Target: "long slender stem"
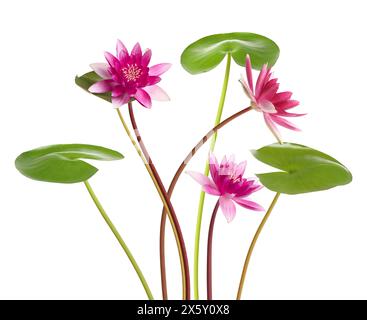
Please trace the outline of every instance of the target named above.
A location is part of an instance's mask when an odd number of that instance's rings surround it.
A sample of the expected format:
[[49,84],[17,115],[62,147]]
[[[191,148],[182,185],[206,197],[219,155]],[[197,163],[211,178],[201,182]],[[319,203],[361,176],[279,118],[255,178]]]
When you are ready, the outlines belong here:
[[[165,212],[169,212],[169,207],[166,201],[162,191],[148,163],[148,159],[145,159],[144,155],[138,144],[135,140],[130,131],[119,109],[116,109],[120,120],[131,142],[138,154],[142,161],[154,184],[163,204]],[[182,292],[183,300],[187,299],[186,298],[186,289],[185,276],[184,265],[183,260],[184,260],[180,246],[179,236],[176,229],[171,215],[169,215],[169,219],[173,230],[180,258],[181,271],[182,275]],[[167,300],[167,292],[163,293],[163,298]],[[162,285],[162,290],[167,287]]]
[[[194,297],[197,301],[199,298],[199,249],[201,229],[203,211],[205,199],[205,193],[202,191],[200,195],[197,216],[196,230],[195,235],[194,262]],[[227,56],[227,60],[224,79],[223,83],[222,90],[215,121],[214,126],[218,125],[220,123],[222,115],[226,94],[227,90],[230,71],[231,60],[231,56],[229,53]],[[213,151],[215,147],[217,136],[217,132],[213,135],[210,146],[210,151]],[[204,173],[207,176],[209,172],[209,162],[207,161],[205,166]]]
[[218,200],[214,208],[211,219],[209,229],[208,235],[207,254],[207,300],[212,300],[212,246],[214,229],[215,221],[217,213],[219,206],[219,200]]
[[[225,74],[223,82],[221,94],[217,111],[217,113],[214,125],[218,125],[221,121],[226,95],[227,91],[230,72],[231,60],[231,56],[229,53],[227,56]],[[210,148],[210,150],[214,150],[217,138],[217,133],[215,133],[211,141]]]
[[[182,162],[176,172],[171,182],[167,192],[170,199],[175,187],[180,177],[187,165],[191,159],[196,153],[210,138],[216,132],[229,123],[233,120],[246,113],[252,109],[251,107],[246,107],[248,108],[243,109],[229,117],[224,120],[204,135],[191,151],[188,154]],[[160,231],[160,252],[161,270],[162,292],[167,292],[166,286],[165,265],[165,230],[167,211],[165,208],[162,211]]]
[[87,180],[84,183],[90,195],[103,218],[111,230],[129,259],[139,278],[149,299],[154,300],[152,293],[143,274],[131,252],[118,231],[110,219],[94,192],[91,186]]
[[274,207],[275,206],[280,195],[280,193],[276,193],[276,194],[264,217],[263,218],[255,234],[248,251],[247,254],[243,268],[239,285],[237,296],[236,300],[240,300],[241,298],[242,293],[246,275],[252,254],[257,241],[261,232],[271,213]]
[[129,111],[131,123],[136,137],[142,151],[155,178],[163,195],[164,200],[168,207],[168,214],[171,219],[173,223],[172,226],[176,231],[178,236],[180,256],[184,271],[183,278],[183,287],[186,292],[186,299],[189,300],[190,298],[190,274],[187,253],[185,244],[180,225],[178,220],[173,206],[157,170],[146,148],[138,128],[135,118],[133,109],[131,101],[129,104]]

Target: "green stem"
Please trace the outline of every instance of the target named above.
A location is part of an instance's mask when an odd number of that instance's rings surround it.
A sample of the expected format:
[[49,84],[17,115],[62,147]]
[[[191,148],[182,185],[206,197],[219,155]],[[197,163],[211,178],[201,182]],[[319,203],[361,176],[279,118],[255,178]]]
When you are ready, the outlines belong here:
[[[196,228],[195,237],[194,262],[194,297],[197,301],[199,298],[199,248],[201,229],[202,219],[205,197],[205,193],[201,191],[200,195],[198,208]],[[226,96],[230,71],[231,57],[230,52],[227,56],[227,60],[226,65],[225,74],[223,82],[221,94],[218,107],[215,121],[214,126],[216,126],[220,123],[221,119]],[[217,132],[215,132],[211,140],[210,151],[213,151],[215,147],[217,136]],[[209,162],[207,161],[205,166],[204,173],[207,176],[209,172]]]
[[88,181],[83,181],[88,191],[96,206],[100,212],[103,218],[115,236],[122,248],[125,252],[127,256],[135,270],[144,288],[149,300],[154,300],[153,296],[144,276],[136,261],[131,252],[124,241],[114,225],[108,216],[106,212],[99,201],[92,188]]
[[248,251],[243,268],[240,281],[236,299],[240,301],[241,297],[245,280],[249,264],[251,257],[253,251],[260,234],[272,211],[277,202],[278,199],[280,195],[280,193],[276,193],[272,202],[268,209],[259,226],[255,234]]

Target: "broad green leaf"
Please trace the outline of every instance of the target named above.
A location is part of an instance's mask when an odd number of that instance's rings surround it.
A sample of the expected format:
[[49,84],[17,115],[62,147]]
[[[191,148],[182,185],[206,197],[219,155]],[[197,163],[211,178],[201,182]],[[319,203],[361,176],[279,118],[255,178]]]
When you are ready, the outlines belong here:
[[116,151],[98,146],[82,144],[60,144],[42,147],[25,152],[18,156],[15,162],[16,168],[24,175],[31,179],[48,182],[67,183],[74,183],[86,181],[99,170],[81,159],[103,160],[107,161],[123,159],[123,155]]
[[252,33],[240,32],[228,33],[211,35],[200,39],[188,46],[183,52],[181,56],[181,64],[190,74],[197,74],[209,71],[216,67],[223,59],[226,55],[230,53],[236,63],[241,66],[245,66],[245,59],[247,54],[251,56],[252,67],[259,70],[265,62],[270,65],[274,65],[278,58],[279,54],[279,47],[270,39],[260,35]]
[[263,185],[272,191],[289,194],[297,194],[325,190],[341,185],[349,184],[352,180],[352,176],[348,169],[335,159],[326,154],[311,148],[302,145],[289,143],[282,144],[273,144],[251,152],[260,161],[273,167],[282,170],[281,172],[266,173],[257,175]]
[[[75,83],[80,87],[85,90],[89,92],[88,90],[90,86],[99,81],[103,79],[99,76],[93,71],[91,71],[79,77],[77,75],[75,78]],[[111,93],[96,94],[92,94],[103,99],[109,102],[111,102]]]

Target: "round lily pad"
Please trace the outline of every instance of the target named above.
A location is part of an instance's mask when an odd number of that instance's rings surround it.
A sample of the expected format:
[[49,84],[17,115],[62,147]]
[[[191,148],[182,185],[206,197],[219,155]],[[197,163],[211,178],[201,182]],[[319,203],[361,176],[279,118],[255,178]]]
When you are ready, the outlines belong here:
[[104,160],[105,161],[118,160],[123,158],[122,154],[116,151],[106,148],[98,146],[82,144],[60,144],[56,145],[52,145],[35,149],[25,152],[18,156],[15,162],[15,166],[22,174],[31,179],[48,182],[65,183],[74,183],[86,181],[96,173],[98,169],[90,164],[80,159]]
[[209,71],[215,68],[223,59],[229,53],[236,63],[241,66],[245,65],[246,54],[250,55],[253,68],[260,70],[262,65],[268,63],[271,67],[277,61],[279,54],[279,48],[275,42],[268,38],[258,34],[243,32],[237,32],[233,33],[227,33],[211,35],[200,39],[189,45],[183,52],[181,56],[181,63],[185,70],[192,74],[197,74]]
[[273,191],[288,194],[297,194],[325,190],[338,186],[347,184],[352,181],[352,176],[349,170],[345,166],[335,159],[328,155],[317,150],[302,145],[290,143],[274,144],[252,151],[256,159],[275,168],[282,170],[278,172],[265,173],[257,175],[263,185],[267,188]]

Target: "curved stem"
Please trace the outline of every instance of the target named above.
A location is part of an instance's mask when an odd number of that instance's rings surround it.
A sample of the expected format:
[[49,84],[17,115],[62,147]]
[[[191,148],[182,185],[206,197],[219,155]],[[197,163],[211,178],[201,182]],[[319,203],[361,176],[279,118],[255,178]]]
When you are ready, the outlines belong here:
[[255,234],[248,251],[243,268],[239,285],[237,296],[236,300],[240,300],[241,298],[242,293],[246,275],[251,257],[253,251],[259,236],[272,211],[277,202],[278,199],[280,195],[280,193],[276,193],[276,194],[264,217],[263,218]]
[[212,300],[212,248],[213,236],[215,221],[217,213],[219,206],[219,198],[213,210],[213,211],[210,223],[208,235],[207,254],[207,300]]
[[[220,123],[222,115],[229,79],[231,59],[231,55],[227,54],[227,59],[224,79],[219,103],[214,128],[206,134],[192,150],[182,163],[176,172],[168,190],[168,197],[170,198],[180,175],[192,157],[201,146],[213,135],[210,148],[211,152],[214,149],[217,136],[217,131],[226,124],[252,108],[248,108],[239,112]],[[202,216],[205,194],[203,191],[200,195],[199,205],[197,221],[195,237],[194,275],[194,293],[195,299],[199,299],[198,280],[198,269],[199,245]],[[163,209],[161,218],[160,235],[160,250],[161,272],[162,290],[166,292],[165,259],[165,235],[166,213],[165,209]],[[209,171],[209,165],[207,161],[205,169],[205,174],[208,175]]]
[[210,138],[215,133],[226,125],[240,116],[248,112],[253,109],[250,107],[246,107],[248,108],[243,109],[229,117],[224,120],[205,134],[199,141],[192,149],[181,163],[174,176],[169,187],[168,192],[169,196],[171,196],[177,183],[179,178],[190,161],[191,159],[197,152]]
[[143,162],[151,178],[159,194],[160,193],[161,193],[160,189],[149,166],[147,163],[147,161],[144,156],[137,143],[131,133],[119,109],[116,109],[120,120],[132,144],[137,152],[139,156]]
[[[205,199],[205,194],[202,190],[200,194],[197,216],[197,219],[195,237],[194,260],[194,296],[197,301],[199,298],[199,249],[201,229],[203,211]],[[230,71],[231,57],[230,53],[227,56],[227,60],[221,95],[217,111],[216,119],[214,124],[215,126],[220,123],[222,115],[226,94],[227,90]],[[213,151],[215,147],[217,136],[217,132],[213,135],[210,146],[210,151]],[[203,174],[207,176],[209,173],[209,163],[207,160]]]
[[150,300],[154,300],[153,296],[145,278],[143,274],[131,252],[114,225],[108,216],[98,199],[88,181],[83,181],[90,195],[103,218],[111,230],[129,259],[137,274],[142,284],[147,295]]
[[[134,138],[131,133],[119,109],[116,109],[120,120],[132,144],[143,162],[145,167],[151,178],[160,197],[164,207],[167,212],[169,211],[169,207],[159,186],[154,176],[148,163]],[[180,257],[181,269],[183,284],[182,295],[184,301],[186,298],[186,291],[184,279],[184,267],[182,253],[180,249],[179,241],[179,237],[178,235],[171,216],[169,218],[174,233],[175,239],[177,244]],[[167,300],[167,291],[163,292],[163,298]],[[162,290],[167,287],[162,285]]]
[[[177,243],[180,255],[181,266],[183,271],[182,276],[184,295],[184,299],[190,300],[190,274],[187,253],[185,244],[181,229],[176,214],[166,190],[161,179],[149,154],[147,150],[143,141],[136,122],[133,110],[132,104],[133,103],[129,102],[129,113],[132,126],[136,137],[142,151],[145,157],[157,183],[162,193],[164,199],[164,203],[166,203],[166,209],[170,218],[171,224],[173,229],[176,230],[177,236],[178,236]],[[163,287],[163,281],[162,283],[162,288],[163,298],[167,300],[167,287],[165,293]],[[166,278],[165,273],[164,274],[164,278]],[[161,272],[166,270],[161,270]]]
[[[196,153],[210,138],[215,133],[233,120],[253,109],[250,107],[246,107],[248,108],[243,109],[229,117],[224,120],[204,135],[195,146],[188,154],[182,162],[176,172],[173,178],[167,191],[168,196],[170,199],[172,195],[179,178],[183,172],[187,165],[191,159]],[[167,292],[166,286],[165,267],[165,227],[166,223],[167,211],[165,207],[162,211],[160,230],[160,251],[161,271],[162,291]]]

